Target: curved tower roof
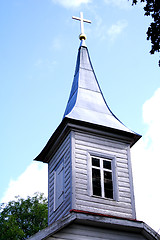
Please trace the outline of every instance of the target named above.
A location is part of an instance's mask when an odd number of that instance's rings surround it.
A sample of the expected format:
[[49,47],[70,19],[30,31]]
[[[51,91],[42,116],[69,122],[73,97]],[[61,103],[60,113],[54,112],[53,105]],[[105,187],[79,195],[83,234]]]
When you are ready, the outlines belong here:
[[82,40],[78,53],[76,67],[72,86],[69,98],[63,118],[68,118],[82,121],[106,127],[124,131],[131,133],[135,133],[129,129],[112,113],[107,104],[105,100],[99,85],[90,59],[88,50],[85,44],[84,45],[84,40]]

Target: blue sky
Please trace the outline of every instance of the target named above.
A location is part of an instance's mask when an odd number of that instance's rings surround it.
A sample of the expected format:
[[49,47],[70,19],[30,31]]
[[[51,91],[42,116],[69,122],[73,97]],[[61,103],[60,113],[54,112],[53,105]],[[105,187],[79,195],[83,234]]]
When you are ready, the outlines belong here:
[[160,227],[160,208],[159,204],[160,196],[159,184],[160,180],[159,174],[160,168],[159,138],[160,130],[159,122],[160,118],[159,102],[160,98],[160,88],[159,84],[160,72],[158,65],[159,55],[149,55],[150,42],[146,40],[146,32],[151,20],[149,17],[144,17],[143,4],[131,7],[131,0],[102,0],[98,1],[92,0],[9,0],[1,1],[0,14],[0,30],[1,34],[0,49],[0,74],[1,86],[0,91],[1,117],[0,121],[1,131],[0,140],[1,138],[0,202],[12,200],[16,194],[24,197],[38,191],[47,192],[47,166],[32,161],[38,155],[62,119],[69,95],[74,73],[78,48],[80,43],[78,38],[80,31],[80,25],[78,21],[72,20],[72,16],[78,16],[81,10],[84,14],[84,18],[91,20],[93,24],[85,24],[85,32],[87,36],[87,44],[94,69],[106,101],[113,112],[125,125],[144,137],[131,150],[137,214],[137,218],[146,222],[157,231]]

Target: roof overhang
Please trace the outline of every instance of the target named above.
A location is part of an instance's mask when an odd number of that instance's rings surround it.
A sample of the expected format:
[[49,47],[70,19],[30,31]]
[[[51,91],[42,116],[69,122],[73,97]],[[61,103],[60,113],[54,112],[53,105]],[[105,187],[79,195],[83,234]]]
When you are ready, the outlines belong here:
[[86,212],[75,210],[71,210],[71,212],[66,216],[55,222],[46,228],[29,238],[31,240],[44,240],[49,238],[50,237],[54,236],[54,234],[70,224],[74,223],[79,224],[85,225],[94,226],[98,228],[113,229],[123,231],[138,233],[150,240],[156,239],[156,240],[160,239],[160,235],[151,228],[146,224],[144,222],[131,219],[121,218],[110,216],[98,214],[96,215],[91,212]]
[[34,160],[43,162],[48,163],[55,152],[61,143],[68,133],[72,130],[84,131],[89,133],[96,134],[106,137],[108,137],[115,140],[124,142],[128,144],[129,144],[131,148],[141,137],[142,136],[135,133],[132,133],[107,127],[91,123],[65,117],[52,135],[51,137],[44,148],[41,152]]

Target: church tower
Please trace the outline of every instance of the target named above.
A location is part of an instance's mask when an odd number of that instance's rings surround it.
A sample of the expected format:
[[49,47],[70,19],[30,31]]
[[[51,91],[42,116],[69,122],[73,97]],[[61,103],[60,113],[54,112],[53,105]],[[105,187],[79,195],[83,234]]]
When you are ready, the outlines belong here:
[[69,98],[62,121],[57,128],[42,151],[35,160],[48,163],[48,180],[49,202],[49,225],[71,212],[80,212],[105,215],[128,219],[136,219],[133,184],[130,154],[130,148],[138,141],[141,136],[127,128],[112,112],[108,106],[102,93],[93,68],[85,41],[86,37],[83,28],[83,22],[91,22],[84,19],[81,12],[81,18],[72,17],[81,21],[81,33],[80,38],[81,42],[79,47],[74,77],[72,86]]

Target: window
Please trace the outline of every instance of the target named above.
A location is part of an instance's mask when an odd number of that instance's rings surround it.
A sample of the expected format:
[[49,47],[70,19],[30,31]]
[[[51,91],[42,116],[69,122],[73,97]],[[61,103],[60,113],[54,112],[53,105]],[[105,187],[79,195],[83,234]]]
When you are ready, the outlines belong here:
[[115,189],[113,182],[114,177],[113,170],[113,163],[114,159],[98,157],[92,157],[91,155],[91,178],[92,184],[91,182],[92,188],[92,194],[95,196],[99,196],[104,198],[115,199]]
[[56,168],[55,173],[54,181],[55,185],[54,198],[54,210],[55,210],[60,206],[64,199],[64,166],[62,161],[59,166],[58,164],[57,170]]

